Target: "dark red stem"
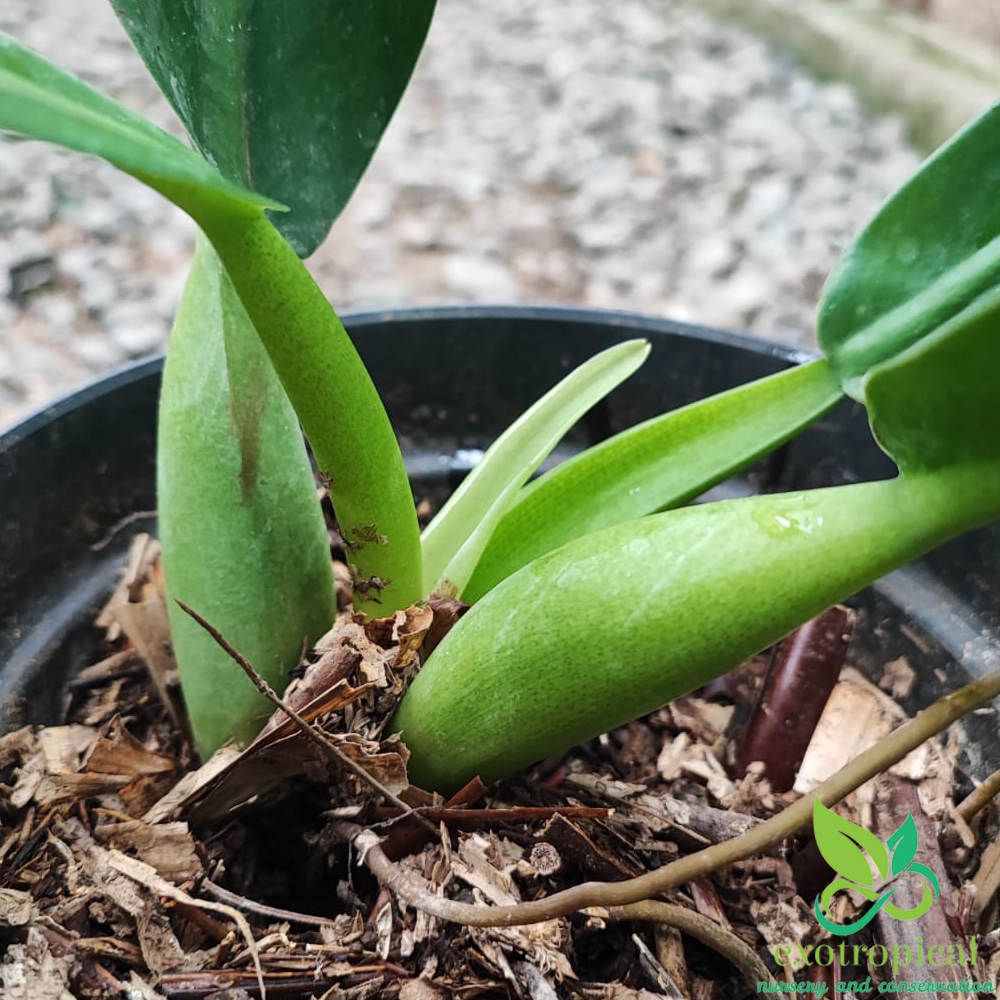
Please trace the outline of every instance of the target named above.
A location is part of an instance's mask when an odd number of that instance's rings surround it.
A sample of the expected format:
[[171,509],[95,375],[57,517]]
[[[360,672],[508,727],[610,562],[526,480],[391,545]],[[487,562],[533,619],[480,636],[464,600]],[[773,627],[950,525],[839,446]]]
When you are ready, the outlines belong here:
[[773,791],[786,791],[791,788],[816,726],[845,662],[854,622],[853,612],[837,605],[809,621],[783,640],[765,677],[734,763],[735,772],[742,778],[751,762],[762,761]]

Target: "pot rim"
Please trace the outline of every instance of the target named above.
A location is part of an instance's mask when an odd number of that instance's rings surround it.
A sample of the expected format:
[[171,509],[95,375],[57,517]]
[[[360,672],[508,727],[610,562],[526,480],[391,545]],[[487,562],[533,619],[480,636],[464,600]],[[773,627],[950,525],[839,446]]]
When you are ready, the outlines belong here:
[[[544,321],[582,326],[621,327],[655,336],[667,335],[688,337],[725,347],[747,350],[791,364],[799,364],[814,360],[821,355],[813,351],[789,346],[752,335],[625,310],[557,305],[538,305],[443,304],[439,305],[349,311],[338,315],[349,332],[352,327],[365,328],[390,323],[396,320],[414,321],[498,319],[516,321]],[[29,412],[0,433],[0,455],[44,427],[77,408],[149,376],[163,366],[165,353],[158,354],[126,363],[76,389],[59,394],[52,401]]]

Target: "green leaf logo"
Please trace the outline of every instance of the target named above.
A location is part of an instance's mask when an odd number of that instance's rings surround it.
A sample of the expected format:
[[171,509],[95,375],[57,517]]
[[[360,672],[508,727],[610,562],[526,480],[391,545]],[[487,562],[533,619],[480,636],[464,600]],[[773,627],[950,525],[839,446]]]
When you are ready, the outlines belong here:
[[887,846],[892,853],[891,859],[892,875],[898,875],[909,868],[915,857],[918,844],[918,836],[916,826],[912,816],[908,813],[906,820],[890,837],[887,842]]
[[[850,934],[864,927],[882,910],[896,919],[907,920],[915,919],[927,911],[939,895],[939,882],[932,871],[914,860],[918,846],[918,831],[910,813],[885,844],[869,831],[837,815],[822,804],[817,797],[814,802],[814,835],[821,854],[831,867],[841,875],[829,884],[816,899],[814,909],[817,919],[823,927],[832,933],[842,935]],[[858,920],[846,925],[837,923],[829,916],[832,897],[840,889],[852,889],[874,904]],[[884,884],[890,876],[894,878],[909,872],[923,881],[924,894],[920,902],[913,910],[901,910],[889,901],[898,887],[884,888]],[[872,873],[872,862],[880,875],[884,890],[879,894]]]
[[889,857],[884,845],[876,836],[863,828],[839,816],[824,806],[817,797],[814,804],[814,830],[816,841],[821,853],[830,866],[849,880],[871,887],[873,882],[868,856],[872,858],[883,880],[888,877]]

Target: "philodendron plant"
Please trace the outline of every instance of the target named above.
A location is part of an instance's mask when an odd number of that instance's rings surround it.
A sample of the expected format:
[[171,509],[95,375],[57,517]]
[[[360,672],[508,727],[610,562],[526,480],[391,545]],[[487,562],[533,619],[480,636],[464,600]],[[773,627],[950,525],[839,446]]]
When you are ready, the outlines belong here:
[[[477,774],[490,781],[629,720],[709,680],[874,579],[953,536],[1000,516],[1000,353],[993,339],[1000,315],[999,105],[941,149],[893,196],[846,253],[824,290],[818,330],[826,358],[742,387],[636,426],[529,482],[541,462],[578,416],[642,364],[648,345],[628,341],[597,355],[554,387],[501,436],[420,537],[399,448],[379,397],[340,322],[296,255],[313,249],[346,199],[406,82],[431,16],[430,1],[297,3],[294,24],[276,3],[200,5],[114,0],[126,26],[201,152],[197,153],[5,37],[0,42],[0,128],[100,155],[188,211],[203,233],[167,360],[161,415],[159,501],[168,591],[209,620],[278,687],[296,661],[303,636],[317,637],[334,611],[326,540],[295,416],[307,434],[349,552],[357,610],[382,616],[435,595],[459,596],[474,605],[424,663],[391,723],[409,745],[412,781],[445,792]],[[677,508],[816,420],[845,393],[867,406],[874,435],[900,468],[893,480]],[[174,639],[197,743],[205,754],[230,737],[246,742],[267,707],[192,623],[174,615]]]

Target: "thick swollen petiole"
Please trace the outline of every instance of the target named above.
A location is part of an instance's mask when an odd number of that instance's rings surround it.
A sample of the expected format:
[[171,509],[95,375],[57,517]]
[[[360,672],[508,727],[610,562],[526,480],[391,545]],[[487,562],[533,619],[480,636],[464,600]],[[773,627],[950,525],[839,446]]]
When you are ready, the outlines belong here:
[[413,783],[446,793],[477,774],[489,781],[509,775],[526,765],[638,717],[721,674],[830,605],[949,538],[1000,515],[1000,465],[949,470],[945,473],[798,493],[753,497],[675,510],[596,532],[542,557],[499,584],[464,617],[433,654],[404,698],[391,726],[400,731],[411,752],[410,771]]
[[282,688],[299,658],[304,640],[315,641],[329,628],[337,610],[327,534],[299,424],[252,325],[207,241],[201,238],[173,329],[159,404],[157,462],[159,530],[169,602],[172,641],[196,744],[204,759],[230,738],[245,746],[257,732],[271,710],[219,647],[172,599],[177,598],[193,606],[245,652],[268,681]]

